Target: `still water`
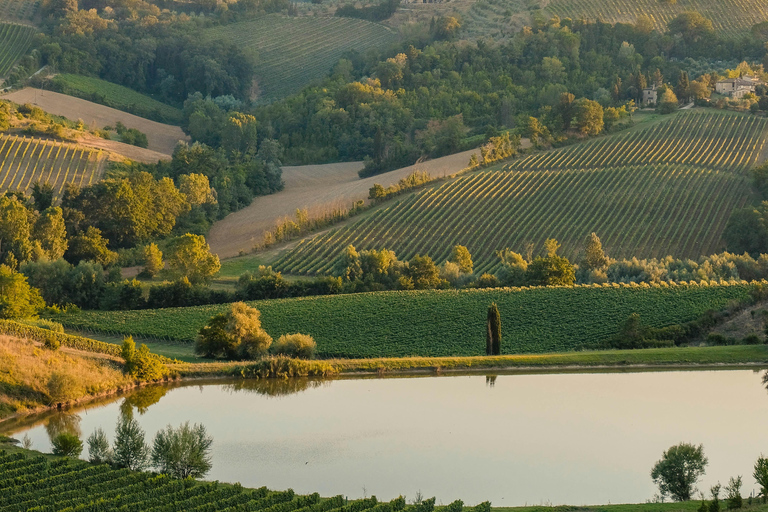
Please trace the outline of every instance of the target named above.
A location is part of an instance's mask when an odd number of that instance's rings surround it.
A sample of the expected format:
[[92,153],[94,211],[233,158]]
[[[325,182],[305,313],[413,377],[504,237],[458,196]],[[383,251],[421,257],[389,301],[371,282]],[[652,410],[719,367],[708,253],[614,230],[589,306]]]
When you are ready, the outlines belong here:
[[488,499],[496,506],[534,504],[588,504],[642,502],[653,498],[656,491],[648,473],[666,448],[681,441],[702,444],[710,463],[699,490],[743,474],[745,497],[758,488],[751,475],[754,462],[761,453],[768,454],[768,397],[761,372],[746,370],[698,371],[667,372],[484,375],[315,381],[256,381],[194,384],[150,388],[107,402],[69,411],[28,418],[1,428],[19,438],[28,432],[36,450],[50,451],[50,436],[64,430],[78,432],[83,440],[100,425],[111,436],[120,415],[132,414],[147,432],[147,440],[169,423],[175,426],[185,421],[204,424],[214,439],[213,468],[206,479],[241,483],[247,487],[292,488],[298,493],[343,494],[351,498],[374,495],[387,500],[403,494],[410,502],[418,492],[446,504],[457,498],[471,505]]

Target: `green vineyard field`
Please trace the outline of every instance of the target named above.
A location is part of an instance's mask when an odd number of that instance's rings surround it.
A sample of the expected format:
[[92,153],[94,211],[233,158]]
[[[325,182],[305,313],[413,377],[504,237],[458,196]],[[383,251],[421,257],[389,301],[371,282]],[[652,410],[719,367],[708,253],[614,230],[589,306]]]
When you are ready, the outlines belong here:
[[759,159],[765,145],[766,120],[748,116],[688,112],[650,126],[556,150],[535,154],[493,170],[474,173],[407,197],[379,209],[356,222],[298,244],[274,262],[274,267],[288,274],[329,274],[348,244],[360,249],[386,248],[395,251],[402,260],[425,253],[440,263],[449,257],[453,245],[465,245],[473,256],[476,274],[495,270],[498,262],[494,251],[507,248],[523,253],[530,242],[539,250],[547,238],[555,237],[562,244],[561,255],[577,257],[584,239],[592,232],[598,233],[608,254],[613,257],[660,257],[668,255],[695,258],[722,250],[721,234],[733,209],[744,206],[751,192],[746,170]]
[[41,0],[0,0],[0,21],[28,22],[34,20],[40,8]]
[[[482,290],[397,291],[258,301],[249,303],[260,310],[264,328],[275,338],[282,334],[300,332],[312,335],[317,341],[318,356],[356,358],[422,356],[472,356],[484,354],[486,310],[491,301],[497,303],[500,310],[504,332],[502,354],[563,352],[604,341],[618,332],[620,324],[633,312],[639,313],[644,324],[657,327],[693,320],[710,309],[719,310],[732,300],[740,300],[748,296],[750,285],[733,283],[703,286],[688,284],[661,286],[616,285]],[[191,341],[210,317],[225,310],[227,304],[195,307],[132,311],[96,312],[86,311],[74,314],[56,315],[55,320],[79,330],[141,336],[148,338]]]
[[80,186],[85,186],[93,183],[99,179],[103,171],[106,160],[101,151],[66,143],[20,136],[1,136],[0,141],[0,192],[15,191],[30,192],[33,184],[38,181],[42,183],[49,182],[55,189],[54,199],[58,198],[65,184],[70,183]]
[[396,41],[398,37],[396,33],[383,25],[362,20],[337,17],[290,17],[279,15],[269,15],[255,20],[212,28],[205,32],[208,38],[229,40],[249,50],[256,59],[256,72],[261,99],[270,100],[296,92],[309,83],[324,77],[347,51],[354,50],[364,54],[369,48],[382,48]]
[[238,485],[199,482],[192,479],[179,480],[168,476],[113,468],[107,465],[94,465],[83,461],[64,458],[55,459],[18,453],[9,454],[0,450],[0,485],[4,491],[0,495],[0,512],[19,512],[29,510],[115,510],[153,512],[182,510],[187,511],[224,511],[305,512],[395,512],[405,508],[405,500],[401,498],[388,502],[378,502],[375,497],[348,502],[342,495],[322,500],[318,494],[298,495],[291,489],[284,491],[271,491],[264,487],[257,489],[246,489]]
[[[8,74],[19,59],[26,54],[31,44],[36,31],[33,27],[8,23],[0,23],[0,78]],[[0,0],[0,12],[2,12],[2,0]]]

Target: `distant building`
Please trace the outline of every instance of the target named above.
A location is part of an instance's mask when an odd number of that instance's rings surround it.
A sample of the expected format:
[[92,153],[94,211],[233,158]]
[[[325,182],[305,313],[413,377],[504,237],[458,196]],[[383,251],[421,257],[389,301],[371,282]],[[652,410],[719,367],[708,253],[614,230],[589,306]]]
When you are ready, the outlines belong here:
[[748,93],[754,93],[757,85],[765,85],[765,82],[754,76],[741,76],[743,77],[720,80],[716,83],[715,88],[717,93],[739,99]]
[[658,99],[658,88],[656,84],[651,85],[653,86],[643,89],[642,94],[642,105],[656,104]]

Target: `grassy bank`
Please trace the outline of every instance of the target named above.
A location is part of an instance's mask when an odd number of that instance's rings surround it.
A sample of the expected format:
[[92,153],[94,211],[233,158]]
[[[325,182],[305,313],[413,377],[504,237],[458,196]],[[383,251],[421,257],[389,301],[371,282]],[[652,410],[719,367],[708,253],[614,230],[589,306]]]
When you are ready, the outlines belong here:
[[[487,306],[493,302],[497,303],[501,313],[503,331],[502,354],[566,352],[600,343],[615,335],[630,314],[638,312],[644,325],[659,327],[694,320],[708,310],[719,310],[732,301],[748,298],[750,288],[748,284],[704,285],[685,284],[670,286],[623,286],[619,285],[475,290],[442,290],[382,292],[260,301],[249,303],[261,311],[264,328],[275,338],[282,334],[300,332],[312,335],[317,342],[319,357],[334,358],[480,356],[485,352],[485,325]],[[198,307],[106,312],[97,311],[58,315],[53,318],[71,329],[116,335],[128,334],[155,339],[191,341],[210,317],[227,309],[228,305],[210,305]]]

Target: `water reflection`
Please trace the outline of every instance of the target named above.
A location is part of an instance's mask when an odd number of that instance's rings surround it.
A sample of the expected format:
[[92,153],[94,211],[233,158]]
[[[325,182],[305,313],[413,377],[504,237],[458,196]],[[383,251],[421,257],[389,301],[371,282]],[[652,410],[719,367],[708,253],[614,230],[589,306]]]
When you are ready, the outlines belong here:
[[495,386],[497,375],[486,375],[485,380],[486,378],[486,386],[492,388]]
[[224,389],[234,392],[240,392],[255,393],[263,396],[272,397],[282,397],[304,392],[308,390],[330,385],[331,381],[326,380],[304,379],[258,379],[254,380],[240,380],[224,386]]
[[64,411],[63,411],[48,418],[45,427],[48,437],[51,441],[59,435],[65,433],[81,438],[82,434],[80,424],[81,426],[81,418],[78,414]]
[[135,408],[139,415],[144,415],[151,406],[159,402],[162,397],[166,395],[170,388],[162,385],[144,387],[128,395],[123,401],[120,406],[121,415],[123,419],[128,420],[133,419],[133,409]]

